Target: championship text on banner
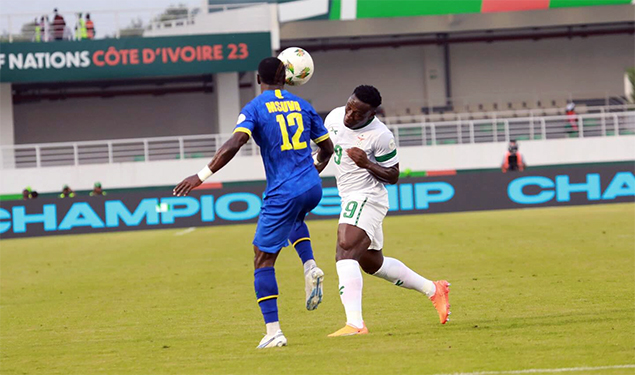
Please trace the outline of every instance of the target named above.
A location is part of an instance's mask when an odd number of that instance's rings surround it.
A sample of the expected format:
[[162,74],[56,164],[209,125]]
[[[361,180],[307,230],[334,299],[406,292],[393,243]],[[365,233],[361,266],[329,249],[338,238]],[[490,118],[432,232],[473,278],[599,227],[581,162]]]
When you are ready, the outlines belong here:
[[198,75],[225,72],[254,71],[262,59],[271,55],[271,44],[270,33],[244,33],[236,34],[201,35],[170,37],[132,38],[82,41],[65,41],[46,43],[0,43],[0,82],[41,82],[115,79],[160,76]]
[[[72,199],[49,198],[24,201],[0,201],[0,239],[61,234],[96,233],[119,231],[221,225],[256,222],[261,208],[265,183],[228,186],[219,189],[195,190],[189,197],[174,197],[171,190],[139,193],[113,194],[103,197],[80,196]],[[544,169],[519,173],[483,172],[434,177],[404,178],[396,185],[387,186],[390,205],[389,216],[434,213],[558,206],[583,205],[610,203],[635,202],[635,163],[614,165]],[[322,201],[309,215],[309,219],[324,218],[335,218],[339,215],[341,202],[334,181],[330,180],[324,184]]]

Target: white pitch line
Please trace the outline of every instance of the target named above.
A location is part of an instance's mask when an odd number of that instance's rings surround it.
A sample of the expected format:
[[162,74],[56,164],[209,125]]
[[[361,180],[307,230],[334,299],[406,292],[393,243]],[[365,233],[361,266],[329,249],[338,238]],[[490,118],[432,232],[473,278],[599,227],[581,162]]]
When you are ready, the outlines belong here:
[[196,229],[195,227],[191,227],[184,230],[178,232],[173,235],[177,236],[181,236],[192,232]]
[[614,369],[624,369],[635,368],[635,364],[628,364],[626,365],[603,366],[591,367],[583,367],[563,368],[541,369],[512,370],[508,371],[493,371],[471,372],[452,373],[438,374],[434,375],[493,375],[516,374],[552,373],[574,372],[585,371],[596,371]]

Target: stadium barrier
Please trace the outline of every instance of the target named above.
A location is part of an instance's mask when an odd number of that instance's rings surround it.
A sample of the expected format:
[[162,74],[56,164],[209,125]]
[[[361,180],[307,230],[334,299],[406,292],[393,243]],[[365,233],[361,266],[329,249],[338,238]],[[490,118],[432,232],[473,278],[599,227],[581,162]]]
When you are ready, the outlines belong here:
[[[179,228],[249,223],[256,222],[260,211],[265,184],[261,183],[226,187],[211,185],[214,189],[197,189],[189,197],[173,197],[171,190],[116,194],[100,197],[78,197],[74,199],[47,198],[24,201],[0,201],[0,239],[42,236],[62,234],[97,233],[133,230]],[[388,186],[390,207],[389,215],[403,215],[556,206],[584,205],[606,203],[635,202],[635,162],[613,164],[543,169],[521,173],[480,172],[452,175],[402,179],[397,185]],[[340,212],[340,198],[333,180],[324,182],[323,199],[310,215],[308,219],[337,218]]]
[[[440,122],[434,123],[417,123],[388,126],[394,135],[398,147],[409,147],[506,142],[512,139],[523,141],[590,138],[635,135],[635,111],[601,113],[573,116],[553,116]],[[10,145],[0,146],[0,169],[31,168],[136,162],[146,162],[203,158],[211,158],[225,141],[230,138],[232,134],[212,134],[208,135],[198,135],[72,142]],[[239,151],[239,156],[259,156],[259,148],[251,140]]]

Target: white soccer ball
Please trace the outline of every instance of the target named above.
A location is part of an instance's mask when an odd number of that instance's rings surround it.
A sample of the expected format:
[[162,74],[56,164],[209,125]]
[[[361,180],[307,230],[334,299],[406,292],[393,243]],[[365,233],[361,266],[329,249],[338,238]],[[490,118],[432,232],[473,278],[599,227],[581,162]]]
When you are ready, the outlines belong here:
[[292,86],[299,86],[308,82],[312,76],[314,71],[314,64],[312,58],[306,50],[298,47],[290,47],[279,53],[278,58],[285,64],[285,84]]

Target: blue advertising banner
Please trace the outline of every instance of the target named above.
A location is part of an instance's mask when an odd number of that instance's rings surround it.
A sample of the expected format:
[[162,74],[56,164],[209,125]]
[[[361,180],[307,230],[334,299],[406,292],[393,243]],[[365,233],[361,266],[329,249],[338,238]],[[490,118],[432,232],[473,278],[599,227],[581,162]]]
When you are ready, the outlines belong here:
[[[171,190],[111,195],[104,197],[79,197],[72,199],[49,198],[24,201],[0,201],[0,239],[62,234],[95,233],[118,231],[222,225],[256,222],[262,205],[262,195],[265,187],[264,183],[255,185],[233,186],[210,190],[197,190],[189,197],[173,197]],[[635,202],[635,163],[628,164],[546,169],[520,173],[483,172],[434,177],[410,178],[403,179],[396,185],[387,186],[390,204],[389,215],[402,215],[555,206],[584,205],[606,203]],[[324,184],[322,200],[308,219],[337,218],[340,212],[340,198],[332,180]]]

